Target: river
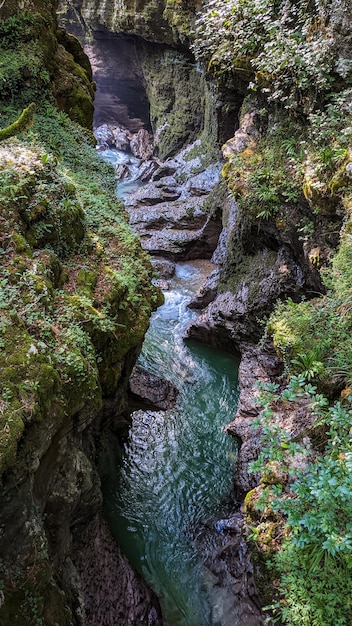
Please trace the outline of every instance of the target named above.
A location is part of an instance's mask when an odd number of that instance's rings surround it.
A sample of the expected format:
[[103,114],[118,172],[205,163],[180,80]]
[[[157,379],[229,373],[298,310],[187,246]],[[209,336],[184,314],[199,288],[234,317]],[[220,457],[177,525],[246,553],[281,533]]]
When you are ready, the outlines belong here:
[[218,620],[217,596],[195,541],[198,530],[226,514],[233,483],[233,470],[236,453],[235,441],[223,432],[223,428],[233,417],[236,409],[238,360],[227,354],[193,342],[185,342],[182,338],[184,330],[196,312],[189,309],[187,304],[204,279],[204,268],[209,262],[189,262],[176,264],[176,273],[165,296],[165,304],[154,313],[139,361],[143,367],[173,383],[180,390],[175,408],[164,412],[137,411],[133,416],[128,439],[120,453],[120,463],[114,468],[104,486],[105,510],[112,530],[130,561],[149,583],[160,599],[166,626],[211,626],[226,623]]

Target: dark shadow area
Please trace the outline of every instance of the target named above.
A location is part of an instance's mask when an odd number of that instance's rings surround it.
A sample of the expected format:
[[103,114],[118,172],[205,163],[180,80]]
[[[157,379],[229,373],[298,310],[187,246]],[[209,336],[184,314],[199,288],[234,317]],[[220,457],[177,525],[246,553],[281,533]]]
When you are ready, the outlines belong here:
[[142,128],[150,129],[149,105],[137,57],[138,39],[120,35],[113,35],[106,32],[95,32],[93,41],[85,45],[85,50],[89,57],[92,66],[94,79],[96,83],[94,126],[97,127],[103,124],[110,124],[122,126],[133,133]]

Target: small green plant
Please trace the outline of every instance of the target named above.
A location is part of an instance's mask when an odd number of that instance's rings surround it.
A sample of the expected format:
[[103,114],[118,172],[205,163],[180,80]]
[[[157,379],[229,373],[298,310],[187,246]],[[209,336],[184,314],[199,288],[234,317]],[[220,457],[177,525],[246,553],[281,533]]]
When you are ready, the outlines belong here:
[[258,142],[255,150],[236,154],[230,158],[229,163],[224,167],[225,176],[228,186],[235,196],[240,206],[249,214],[259,219],[267,219],[274,217],[285,216],[288,205],[298,203],[303,199],[302,184],[303,180],[300,163],[300,149],[298,148],[294,151],[288,148],[287,135],[292,134],[295,144],[300,146],[302,141],[302,129],[294,122],[278,116],[277,122],[268,136]]
[[305,378],[309,381],[319,377],[323,373],[324,366],[320,359],[320,355],[317,349],[304,353],[298,353],[294,359],[292,359],[291,363],[298,372],[298,373],[302,373]]

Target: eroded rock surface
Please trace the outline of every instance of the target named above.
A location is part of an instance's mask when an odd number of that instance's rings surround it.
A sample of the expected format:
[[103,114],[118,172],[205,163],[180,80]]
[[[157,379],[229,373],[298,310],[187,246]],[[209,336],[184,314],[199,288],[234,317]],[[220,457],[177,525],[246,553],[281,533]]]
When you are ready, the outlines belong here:
[[192,151],[198,150],[202,152],[201,144],[198,140],[172,159],[166,160],[153,176],[151,181],[125,199],[132,227],[140,236],[143,248],[156,256],[161,256],[173,260],[186,260],[200,258],[210,258],[217,244],[221,228],[220,218],[207,210],[206,203],[209,195],[219,182],[221,168],[220,164],[204,165],[201,156],[192,157]]
[[[239,379],[240,395],[236,414],[233,421],[226,428],[227,432],[240,440],[240,447],[235,472],[235,494],[241,501],[246,493],[259,484],[260,476],[254,473],[249,472],[249,464],[257,458],[261,444],[261,429],[253,428],[252,422],[259,415],[260,409],[256,402],[258,394],[256,387],[257,382],[277,382],[283,371],[283,364],[270,341],[263,346],[247,343],[241,345],[242,358],[239,369]],[[309,435],[315,420],[314,415],[309,411],[307,398],[298,398],[294,401],[288,402],[278,401],[273,409],[281,426],[292,434],[296,440]]]
[[280,296],[293,295],[299,292],[302,287],[302,278],[300,269],[286,253],[283,247],[278,252],[267,250],[259,251],[252,259],[247,276],[240,280],[235,291],[228,290],[216,294],[215,299],[203,310],[201,315],[188,327],[185,337],[199,340],[220,348],[227,348],[230,344],[233,350],[237,350],[241,341],[259,339],[262,333],[262,326],[260,322],[269,313]]
[[129,382],[130,396],[130,407],[147,408],[155,410],[165,410],[171,408],[176,402],[178,391],[172,384],[164,379],[149,372],[138,366],[136,366],[132,372]]
[[204,562],[206,570],[205,577],[205,584],[214,607],[212,617],[215,623],[224,626],[228,624],[238,624],[238,626],[260,626],[263,622],[260,597],[255,584],[253,568],[248,547],[244,539],[243,532],[245,517],[242,513],[235,513],[230,518],[216,520],[199,529],[195,540],[200,552],[206,556]]
[[163,623],[157,598],[142,579],[133,570],[112,536],[106,523],[98,513],[81,534],[72,557],[80,576],[82,610],[85,626],[107,626],[128,625],[137,623],[143,626],[162,626]]

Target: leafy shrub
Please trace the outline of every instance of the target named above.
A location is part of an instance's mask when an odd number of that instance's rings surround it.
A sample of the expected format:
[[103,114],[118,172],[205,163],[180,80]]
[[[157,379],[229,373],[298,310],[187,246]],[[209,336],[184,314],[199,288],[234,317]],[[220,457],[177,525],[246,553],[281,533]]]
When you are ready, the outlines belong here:
[[[343,403],[338,402],[327,410],[327,402],[301,375],[292,378],[286,389],[280,394],[278,385],[260,384],[258,402],[262,409],[255,426],[260,426],[263,434],[263,446],[258,459],[252,466],[253,472],[262,469],[267,462],[280,461],[282,474],[285,470],[291,477],[287,485],[266,485],[257,501],[258,508],[280,512],[286,519],[285,539],[280,550],[274,557],[274,565],[280,576],[278,587],[280,599],[270,607],[279,620],[288,625],[311,626],[350,625],[352,618],[352,456],[352,396],[348,396]],[[283,429],[277,409],[280,402],[295,402],[298,397],[306,397],[316,415],[319,427],[324,427],[326,440],[324,453],[313,453],[308,442],[299,443],[290,431]],[[300,469],[289,460],[299,452],[307,459]]]
[[269,321],[268,328],[273,337],[274,343],[286,364],[287,371],[297,371],[297,366],[301,371],[310,370],[312,377],[318,375],[323,385],[331,386],[331,379],[336,388],[352,384],[352,237],[347,224],[345,233],[342,237],[339,251],[334,257],[331,268],[325,271],[325,279],[328,289],[327,294],[323,297],[300,303],[295,303],[290,300],[277,306]]
[[298,203],[303,197],[302,187],[303,179],[301,163],[304,141],[304,135],[301,127],[291,121],[278,117],[270,132],[260,141],[254,150],[246,150],[230,158],[229,163],[225,166],[224,171],[228,186],[235,196],[240,206],[244,208],[246,212],[258,218],[268,219],[281,211],[284,215],[288,205],[294,203]]
[[296,2],[288,0],[229,0],[220,3],[215,0],[209,0],[196,21],[196,38],[194,46],[195,55],[199,58],[208,60],[210,68],[220,77],[230,73],[236,73],[251,81],[253,88],[259,87],[263,92],[267,92],[271,100],[283,102],[287,108],[303,107],[307,111],[315,100],[317,93],[326,90],[331,83],[334,64],[333,43],[332,33],[328,25],[330,8],[329,3],[308,3],[304,0]]

